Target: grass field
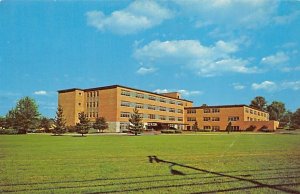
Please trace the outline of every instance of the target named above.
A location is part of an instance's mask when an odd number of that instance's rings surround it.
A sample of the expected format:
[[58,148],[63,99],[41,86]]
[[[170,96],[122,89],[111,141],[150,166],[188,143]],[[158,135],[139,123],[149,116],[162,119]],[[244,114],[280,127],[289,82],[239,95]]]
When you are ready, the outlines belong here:
[[233,133],[229,134],[178,135],[128,136],[91,136],[85,137],[36,135],[0,136],[0,192],[7,193],[13,192],[24,193],[117,193],[121,192],[130,193],[214,193],[218,192],[259,193],[300,193],[300,135],[274,134],[247,134]]

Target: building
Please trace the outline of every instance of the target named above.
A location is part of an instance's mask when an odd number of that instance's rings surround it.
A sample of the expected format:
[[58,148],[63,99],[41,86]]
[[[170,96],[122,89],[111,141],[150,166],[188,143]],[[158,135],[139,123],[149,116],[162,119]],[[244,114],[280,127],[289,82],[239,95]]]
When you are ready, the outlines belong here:
[[250,126],[255,126],[256,131],[262,128],[267,128],[271,130],[276,130],[279,124],[277,121],[269,121],[269,112],[261,111],[255,108],[245,105],[224,105],[222,106],[211,106],[189,107],[185,107],[185,121],[187,130],[193,130],[193,125],[194,127],[196,120],[199,129],[215,131],[220,131],[225,130],[230,121],[232,125],[231,130],[234,131],[246,130],[250,128]]
[[128,120],[132,112],[134,107],[138,108],[143,118],[143,121],[146,129],[160,129],[169,128],[184,129],[185,122],[184,119],[184,107],[193,107],[193,102],[185,99],[181,99],[180,94],[176,92],[160,94],[113,84],[112,86],[101,87],[86,89],[80,89],[76,88],[58,91],[58,103],[63,109],[67,127],[68,126],[73,126],[79,122],[78,115],[80,112],[84,112],[91,122],[95,121],[97,117],[104,117],[107,121],[109,125],[109,131],[114,132],[121,132],[126,130],[129,124]]

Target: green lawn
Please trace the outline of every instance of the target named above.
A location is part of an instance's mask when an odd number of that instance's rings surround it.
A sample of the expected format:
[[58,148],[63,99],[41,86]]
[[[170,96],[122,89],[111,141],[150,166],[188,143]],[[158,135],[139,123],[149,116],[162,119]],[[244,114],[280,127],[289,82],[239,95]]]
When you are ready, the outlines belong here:
[[254,193],[300,193],[300,135],[276,134],[247,134],[235,133],[225,134],[181,135],[133,136],[91,136],[85,137],[37,135],[0,136],[0,192],[41,193],[117,193],[122,192],[131,193],[197,193],[234,192],[243,193],[247,192]]

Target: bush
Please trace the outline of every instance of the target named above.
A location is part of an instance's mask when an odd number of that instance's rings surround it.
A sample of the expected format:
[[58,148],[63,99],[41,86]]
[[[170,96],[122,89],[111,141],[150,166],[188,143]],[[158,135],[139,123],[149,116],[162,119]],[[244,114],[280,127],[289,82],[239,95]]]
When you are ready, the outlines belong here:
[[175,132],[176,131],[171,129],[167,129],[165,130],[161,130],[161,133],[170,134],[174,134]]
[[74,126],[67,126],[66,129],[67,132],[71,133],[76,132],[76,127]]
[[247,131],[253,131],[257,128],[256,127],[255,125],[250,125],[249,127],[244,130]]
[[175,133],[182,133],[182,131],[180,130],[175,130]]
[[13,135],[18,134],[18,130],[14,129],[0,129],[0,134],[2,134]]

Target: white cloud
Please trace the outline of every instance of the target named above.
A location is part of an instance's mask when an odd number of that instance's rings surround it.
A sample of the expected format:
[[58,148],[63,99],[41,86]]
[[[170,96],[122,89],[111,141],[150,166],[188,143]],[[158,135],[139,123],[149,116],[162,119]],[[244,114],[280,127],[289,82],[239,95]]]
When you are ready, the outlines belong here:
[[155,72],[157,70],[155,68],[151,67],[140,67],[137,71],[136,73],[142,75],[150,74]]
[[46,91],[42,90],[38,91],[35,91],[34,94],[37,95],[47,95],[48,93]]
[[258,71],[256,67],[248,67],[250,61],[240,58],[236,58],[231,55],[239,50],[238,44],[233,42],[226,42],[221,40],[210,46],[206,46],[202,45],[199,41],[195,40],[182,40],[166,41],[162,42],[158,40],[155,40],[146,45],[140,47],[136,49],[134,53],[134,57],[141,62],[146,63],[154,63],[162,65],[164,64],[177,65],[183,66],[188,68],[192,70],[196,73],[201,76],[213,76],[221,74],[225,72],[250,73],[254,73]]
[[245,86],[239,83],[233,83],[232,86],[233,86],[235,90],[241,90],[245,89]]
[[261,63],[270,65],[274,65],[283,64],[287,62],[288,60],[289,62],[289,57],[286,53],[282,52],[277,52],[276,54],[264,57],[261,59]]
[[277,89],[277,84],[271,81],[265,81],[261,83],[253,83],[252,85],[252,89],[256,90],[260,90],[273,91]]
[[98,11],[91,11],[87,12],[87,21],[88,25],[95,27],[102,31],[109,30],[115,33],[122,34],[131,34],[147,29],[151,28],[160,24],[165,20],[171,18],[173,14],[170,10],[161,6],[154,1],[146,0],[136,1],[132,2],[129,6],[122,10],[112,12],[109,16],[105,16],[104,12]]
[[190,96],[196,96],[201,95],[204,93],[201,91],[192,91],[181,89],[177,90],[179,89],[175,90],[177,89],[157,89],[153,91],[156,93],[167,93],[172,92],[176,91],[174,92],[180,92],[178,93],[183,94],[181,95],[187,97]]
[[290,15],[277,16],[273,18],[275,23],[275,24],[279,24],[282,25],[290,23],[296,19],[296,18],[300,16],[300,11],[298,10],[296,11],[295,11],[289,14]]
[[300,81],[286,81],[282,83],[281,86],[283,89],[289,89],[296,90],[300,90]]
[[172,0],[180,6],[185,14],[192,15],[198,18],[197,26],[206,26],[202,24],[215,24],[223,26],[227,26],[231,28],[237,27],[246,28],[255,28],[269,23],[272,21],[272,17],[275,15],[278,4],[278,1],[268,0],[190,0],[186,1],[180,0]]

